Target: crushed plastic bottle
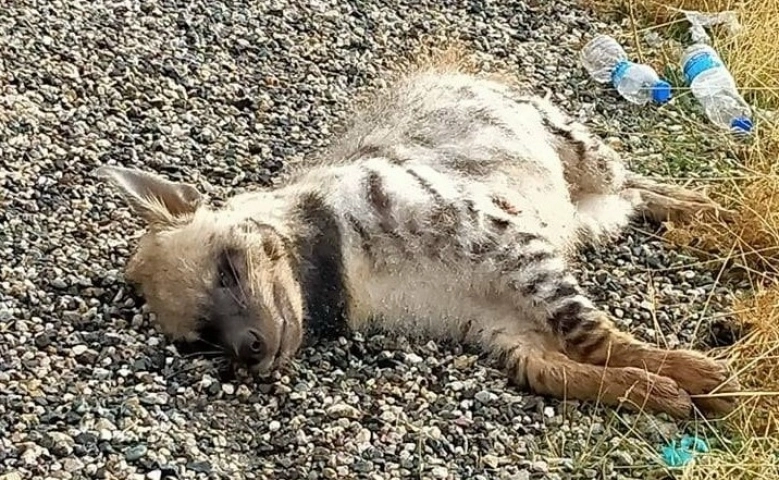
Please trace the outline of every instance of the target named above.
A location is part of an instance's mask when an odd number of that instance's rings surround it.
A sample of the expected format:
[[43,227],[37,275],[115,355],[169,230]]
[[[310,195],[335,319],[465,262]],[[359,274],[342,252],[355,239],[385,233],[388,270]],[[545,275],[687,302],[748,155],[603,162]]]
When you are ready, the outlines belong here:
[[739,93],[734,79],[715,50],[709,45],[702,43],[698,43],[690,46],[684,51],[681,64],[685,80],[693,95],[701,104],[707,117],[715,125],[739,134],[750,133],[753,127],[751,108]]
[[580,53],[582,64],[596,82],[604,84],[610,82],[622,97],[632,103],[642,105],[652,101],[656,103],[666,103],[671,97],[671,85],[666,81],[661,79],[651,66],[630,61],[624,49],[614,38],[606,35],[598,35],[587,43]]

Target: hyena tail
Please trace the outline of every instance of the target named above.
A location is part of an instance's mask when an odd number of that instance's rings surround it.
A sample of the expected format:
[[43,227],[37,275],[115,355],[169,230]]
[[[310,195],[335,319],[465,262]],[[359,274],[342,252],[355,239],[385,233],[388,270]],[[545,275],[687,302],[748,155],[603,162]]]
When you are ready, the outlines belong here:
[[656,222],[672,221],[677,222],[687,222],[699,213],[709,213],[717,215],[721,219],[730,221],[734,219],[736,214],[734,211],[724,208],[704,194],[684,187],[659,182],[630,171],[626,177],[621,194],[635,206],[636,212],[643,215],[646,219]]

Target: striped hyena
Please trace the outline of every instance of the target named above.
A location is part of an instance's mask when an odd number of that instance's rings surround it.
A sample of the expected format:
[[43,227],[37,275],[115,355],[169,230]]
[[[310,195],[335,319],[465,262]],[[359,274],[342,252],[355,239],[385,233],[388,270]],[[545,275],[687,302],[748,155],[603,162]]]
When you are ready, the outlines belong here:
[[719,207],[702,194],[653,181],[628,170],[617,153],[546,99],[531,95],[510,84],[441,67],[415,70],[396,81],[356,115],[349,129],[329,150],[303,165],[278,187],[234,196],[220,209],[205,207],[196,188],[145,172],[114,166],[102,166],[97,173],[119,189],[131,209],[149,226],[127,266],[127,278],[138,285],[164,333],[176,340],[195,341],[199,339],[218,345],[229,357],[247,363],[260,375],[284,365],[300,347],[304,335],[335,333],[372,326],[415,336],[455,339],[482,347],[501,361],[514,383],[536,393],[615,405],[621,403],[682,417],[690,415],[694,404],[707,414],[721,414],[734,408],[733,397],[706,395],[715,390],[733,392],[739,388],[724,366],[696,351],[660,349],[617,330],[606,314],[595,306],[574,279],[568,259],[582,245],[609,241],[625,229],[633,215],[682,218],[701,210],[720,211]]

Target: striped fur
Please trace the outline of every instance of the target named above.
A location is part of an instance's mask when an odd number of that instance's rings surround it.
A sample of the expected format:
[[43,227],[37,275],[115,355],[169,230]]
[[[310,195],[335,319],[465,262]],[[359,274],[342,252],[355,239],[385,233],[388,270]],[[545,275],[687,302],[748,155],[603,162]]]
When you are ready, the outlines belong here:
[[[567,259],[584,243],[604,243],[621,233],[634,215],[681,218],[702,210],[718,210],[717,205],[698,193],[654,182],[627,170],[617,153],[551,103],[499,82],[440,68],[413,72],[392,85],[356,116],[350,128],[324,153],[300,166],[284,184],[270,191],[257,191],[233,197],[218,211],[203,205],[190,186],[174,184],[147,173],[116,167],[101,167],[99,174],[113,183],[150,227],[128,265],[128,278],[139,285],[164,331],[172,337],[193,340],[203,336],[263,372],[283,366],[299,347],[305,333],[330,334],[373,326],[420,337],[456,338],[479,345],[502,359],[512,379],[520,386],[542,394],[642,407],[683,417],[691,414],[693,403],[708,413],[723,413],[734,406],[730,399],[690,397],[710,392],[728,379],[727,369],[701,354],[685,350],[666,351],[621,334],[580,288]],[[735,391],[739,385],[732,380],[722,388]]]

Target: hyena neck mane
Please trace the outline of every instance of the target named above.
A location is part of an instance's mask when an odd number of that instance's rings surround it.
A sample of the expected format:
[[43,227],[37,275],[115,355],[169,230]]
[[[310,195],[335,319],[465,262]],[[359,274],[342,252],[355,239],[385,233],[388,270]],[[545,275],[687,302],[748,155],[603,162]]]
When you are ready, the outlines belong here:
[[334,213],[324,202],[319,194],[311,192],[303,194],[296,205],[294,221],[298,226],[291,238],[293,252],[292,263],[302,292],[304,316],[304,328],[307,337],[322,338],[333,338],[348,332],[348,294],[346,286],[341,227]]

